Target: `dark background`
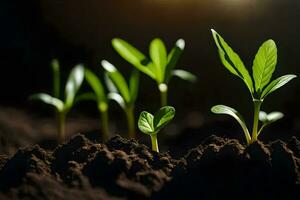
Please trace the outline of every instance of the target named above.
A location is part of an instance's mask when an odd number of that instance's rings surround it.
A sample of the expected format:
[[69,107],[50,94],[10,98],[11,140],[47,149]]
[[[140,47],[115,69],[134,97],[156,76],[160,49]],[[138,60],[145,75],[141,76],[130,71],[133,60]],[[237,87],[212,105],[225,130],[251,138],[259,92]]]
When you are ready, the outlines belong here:
[[[159,37],[164,40],[169,50],[178,38],[184,38],[186,42],[186,48],[178,67],[189,70],[197,75],[199,80],[194,84],[175,79],[170,84],[169,103],[177,108],[177,120],[184,121],[205,121],[219,117],[210,114],[210,106],[221,103],[234,107],[247,117],[252,117],[252,104],[250,96],[243,82],[229,73],[221,64],[210,31],[211,27],[217,30],[241,57],[249,70],[251,71],[252,61],[259,46],[267,39],[271,38],[276,41],[278,49],[278,65],[273,77],[290,73],[299,74],[300,48],[299,32],[300,24],[300,1],[296,0],[124,0],[33,0],[29,1],[1,0],[0,13],[1,17],[0,46],[1,59],[0,86],[1,92],[0,105],[5,106],[11,106],[29,109],[34,109],[33,105],[28,103],[27,98],[31,93],[43,91],[50,92],[52,76],[49,63],[52,58],[58,58],[62,64],[64,78],[76,63],[81,62],[101,74],[100,61],[105,58],[118,66],[119,70],[126,74],[132,69],[112,48],[110,42],[113,37],[120,37],[125,39],[147,54],[149,42],[155,37]],[[263,105],[263,109],[269,112],[273,110],[280,110],[286,114],[287,127],[298,128],[299,97],[300,83],[297,79],[267,98]],[[159,107],[159,96],[155,82],[143,75],[140,93],[138,101],[137,112],[143,109],[154,111]],[[89,107],[80,106],[79,111],[89,114],[95,112]],[[120,112],[116,106],[112,108],[119,111],[112,112]]]

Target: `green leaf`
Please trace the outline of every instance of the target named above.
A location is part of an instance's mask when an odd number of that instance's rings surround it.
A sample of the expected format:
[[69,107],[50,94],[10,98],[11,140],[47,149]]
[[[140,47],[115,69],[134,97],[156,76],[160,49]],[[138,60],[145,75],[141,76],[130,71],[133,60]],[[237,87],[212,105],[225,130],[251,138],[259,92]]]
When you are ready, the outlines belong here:
[[53,106],[60,112],[62,112],[64,109],[64,104],[61,100],[44,93],[37,93],[39,94],[35,94],[29,97],[30,100],[39,100],[45,103]]
[[109,92],[119,93],[118,92],[118,90],[110,78],[107,72],[105,72],[104,75],[104,80],[107,88]]
[[153,115],[145,111],[142,111],[140,115],[138,121],[138,127],[140,130],[141,131],[146,134],[156,134],[153,124],[154,117],[153,116]]
[[120,94],[116,93],[109,93],[107,97],[109,98],[107,99],[113,100],[119,104],[121,108],[125,110],[126,109],[126,105],[124,100],[122,96]]
[[105,69],[113,83],[118,90],[122,96],[124,101],[127,103],[129,103],[131,100],[130,94],[127,83],[122,75],[112,64],[105,60],[102,60],[101,63],[104,69]]
[[59,63],[57,59],[53,59],[51,63],[51,65],[53,73],[53,93],[54,97],[59,98],[60,96],[60,68]]
[[267,120],[267,113],[263,111],[260,111],[259,114],[259,120],[264,123],[267,122],[268,118]]
[[291,74],[287,74],[289,75],[285,75],[278,78],[272,81],[263,91],[261,97],[261,99],[263,99],[268,95],[275,91],[276,90],[286,84],[293,79],[297,77],[298,76]]
[[158,111],[154,114],[154,121],[153,123],[155,131],[157,132],[173,119],[175,115],[175,108],[170,106],[164,106]]
[[155,74],[147,67],[143,63],[144,62],[148,60],[147,57],[134,47],[125,41],[119,38],[114,38],[112,41],[112,45],[117,52],[127,61],[133,65],[135,67],[142,72],[146,74],[152,78],[155,79]]
[[156,38],[150,42],[150,56],[152,60],[156,70],[155,71],[156,81],[157,79],[158,83],[162,83],[164,79],[164,75],[165,69],[167,62],[167,55],[166,48],[164,44],[161,39]]
[[272,123],[279,120],[280,119],[284,117],[284,114],[280,112],[272,112],[267,115],[268,124]]
[[277,50],[275,42],[272,40],[268,40],[262,44],[257,53],[254,60],[253,65],[253,76],[255,83],[256,92],[260,93],[265,86],[270,82],[271,78],[276,66],[277,62]]
[[238,122],[242,128],[244,132],[248,145],[250,143],[251,137],[249,133],[248,129],[244,120],[240,113],[234,109],[230,107],[223,105],[216,105],[211,108],[211,111],[216,114],[226,114],[231,116],[238,121]]
[[93,90],[96,96],[97,103],[98,102],[107,102],[106,95],[104,88],[99,78],[91,71],[87,69],[85,69],[85,77],[87,81]]
[[139,71],[137,70],[133,70],[130,77],[129,83],[129,87],[131,99],[132,103],[135,102],[136,99],[138,94],[139,86]]
[[265,127],[270,124],[275,122],[284,117],[284,114],[280,112],[272,112],[268,114],[266,112],[262,111],[260,111],[259,116],[259,120],[263,123],[259,131],[258,130],[258,135],[260,135],[260,134]]
[[175,70],[174,71],[173,69],[172,74],[175,76],[179,77],[181,79],[192,82],[196,82],[197,80],[197,76],[196,76],[193,74],[187,71],[179,69]]
[[180,58],[185,47],[185,41],[182,39],[180,39],[176,41],[175,45],[172,49],[170,53],[168,54],[168,58],[167,65],[165,71],[165,78],[164,82],[167,83],[169,82],[173,74],[172,73],[173,70],[177,64],[179,59]]
[[76,94],[80,88],[84,79],[84,68],[82,64],[75,66],[70,73],[70,74],[67,81],[65,89],[65,94],[66,98],[65,103],[65,107],[70,108],[71,108],[74,102],[74,97],[75,99]]
[[216,31],[212,29],[212,32],[214,40],[218,49],[219,55],[221,60],[223,64],[230,72],[239,77],[244,81],[248,88],[251,94],[254,92],[252,80],[247,69],[245,67],[242,61],[238,55],[238,54],[233,51],[232,49],[225,41]]

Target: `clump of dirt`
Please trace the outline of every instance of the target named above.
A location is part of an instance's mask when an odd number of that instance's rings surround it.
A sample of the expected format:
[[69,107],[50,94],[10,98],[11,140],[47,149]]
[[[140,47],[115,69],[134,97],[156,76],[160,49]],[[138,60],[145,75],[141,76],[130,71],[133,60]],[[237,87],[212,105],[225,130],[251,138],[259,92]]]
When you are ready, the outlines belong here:
[[167,154],[161,154],[153,152],[147,147],[138,143],[134,140],[128,140],[124,139],[119,136],[114,137],[105,144],[98,143],[89,139],[82,134],[78,134],[64,144],[59,146],[53,150],[46,150],[37,145],[20,149],[15,155],[10,158],[3,156],[0,159],[0,197],[11,199],[72,199],[76,198],[83,199],[149,199],[153,192],[159,191],[164,184],[170,180],[172,172],[179,161],[174,160]]
[[129,140],[118,136],[114,137],[104,144],[99,142],[99,138],[95,137],[91,134],[83,135],[78,133],[67,142],[52,149],[45,149],[38,145],[22,148],[13,156],[0,156],[0,199],[53,199],[57,200],[64,199],[108,199],[151,200],[166,199],[242,199],[300,199],[300,141],[294,136],[287,144],[279,139],[268,144],[257,142],[247,147],[240,144],[238,140],[212,136],[207,138],[197,147],[191,150],[179,160],[175,160],[167,153],[157,153],[152,151],[147,147],[133,139]]
[[215,136],[211,136],[200,145],[192,150],[185,156],[186,166],[168,183],[164,187],[161,191],[153,196],[153,199],[195,199],[195,197],[202,199],[296,199],[300,199],[300,173],[299,169],[300,165],[299,158],[300,142],[294,136],[287,144],[279,140],[272,142],[267,145],[257,142],[247,147],[240,144],[238,140],[232,139],[226,139]]

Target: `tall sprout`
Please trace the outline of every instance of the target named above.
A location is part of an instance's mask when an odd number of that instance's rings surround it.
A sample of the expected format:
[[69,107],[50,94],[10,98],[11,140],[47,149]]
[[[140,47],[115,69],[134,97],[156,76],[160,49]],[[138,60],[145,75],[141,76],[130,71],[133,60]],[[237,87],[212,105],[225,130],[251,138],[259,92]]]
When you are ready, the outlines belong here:
[[104,59],[101,63],[106,72],[105,76],[106,84],[109,90],[108,99],[116,101],[126,114],[127,121],[128,127],[128,134],[130,138],[135,138],[136,134],[135,127],[135,116],[134,112],[135,102],[137,98],[139,87],[139,72],[133,69],[128,84],[122,74],[115,68],[112,64],[105,60]]
[[[212,34],[216,45],[218,49],[219,56],[224,66],[233,74],[243,80],[251,95],[254,108],[253,119],[252,134],[250,134],[242,115],[232,108],[224,105],[217,105],[212,107],[212,112],[218,114],[226,114],[231,116],[236,119],[241,126],[244,132],[246,140],[248,145],[256,141],[264,128],[268,125],[282,118],[283,114],[279,112],[272,112],[268,114],[262,111],[261,110],[261,106],[265,98],[279,88],[283,86],[296,77],[296,75],[290,74],[279,77],[272,81],[271,80],[273,73],[275,70],[277,62],[277,48],[275,42],[270,39],[264,42],[259,48],[253,61],[252,72],[252,77],[249,73],[238,54],[234,52],[234,51],[216,31],[212,30]],[[263,124],[259,127],[259,121]]]
[[100,113],[101,119],[102,136],[104,141],[108,140],[110,135],[109,132],[109,125],[108,106],[108,102],[107,95],[102,83],[101,82],[97,75],[93,72],[91,70],[85,69],[85,78],[88,83],[92,89],[93,91],[94,92],[90,92],[79,95],[77,99],[78,101],[87,100],[92,100],[96,102],[97,104],[97,108]]
[[65,122],[67,113],[70,111],[74,104],[77,93],[80,88],[84,78],[84,67],[80,64],[75,66],[71,71],[67,80],[65,87],[65,91],[64,100],[62,100],[60,93],[60,68],[59,64],[57,60],[53,60],[52,62],[53,76],[54,74],[53,85],[53,96],[45,93],[39,93],[31,95],[30,98],[32,100],[37,100],[41,101],[46,104],[53,106],[55,110],[57,122],[58,142],[60,143],[64,142],[65,138]]

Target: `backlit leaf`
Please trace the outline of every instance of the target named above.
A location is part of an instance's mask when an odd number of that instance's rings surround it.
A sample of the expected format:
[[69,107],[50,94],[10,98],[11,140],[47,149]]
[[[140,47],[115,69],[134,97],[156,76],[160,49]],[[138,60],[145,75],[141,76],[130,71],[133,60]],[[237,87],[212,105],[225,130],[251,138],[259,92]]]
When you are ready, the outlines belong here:
[[140,115],[138,121],[138,127],[140,130],[141,131],[146,134],[154,134],[155,132],[155,130],[153,124],[153,119],[154,119],[153,115],[145,111],[142,111]]
[[221,60],[223,64],[230,72],[239,77],[244,81],[248,88],[251,94],[254,92],[252,80],[247,69],[245,67],[243,63],[238,54],[233,51],[232,49],[225,41],[216,31],[212,29],[212,32],[214,40],[218,49],[219,55]]
[[74,99],[76,94],[80,88],[84,79],[84,69],[83,65],[78,65],[74,67],[70,73],[70,74],[66,83],[65,92],[66,99],[65,101],[65,105],[67,108],[71,108],[74,102]]
[[273,92],[279,88],[283,86],[293,79],[297,77],[298,76],[291,74],[287,74],[289,75],[285,75],[278,78],[272,81],[263,91],[261,97],[261,99],[264,99],[265,97]]
[[257,53],[254,60],[253,65],[253,76],[255,83],[255,88],[258,93],[260,93],[265,86],[270,82],[271,78],[276,66],[277,62],[277,50],[275,42],[272,40],[268,40],[262,44]]

